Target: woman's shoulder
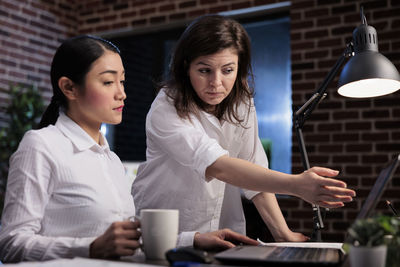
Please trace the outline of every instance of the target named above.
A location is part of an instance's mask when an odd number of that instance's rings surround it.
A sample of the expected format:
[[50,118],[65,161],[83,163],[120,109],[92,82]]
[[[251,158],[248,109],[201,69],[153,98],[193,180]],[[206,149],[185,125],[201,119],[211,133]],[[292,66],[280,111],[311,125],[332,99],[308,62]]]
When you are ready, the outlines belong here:
[[252,98],[247,101],[241,101],[236,107],[237,113],[239,116],[241,120],[247,120],[247,117],[252,116],[252,114],[256,112],[255,108],[254,99]]
[[39,147],[43,148],[43,144],[47,144],[51,147],[53,145],[57,145],[58,142],[62,136],[59,130],[54,125],[50,125],[48,126],[40,129],[34,130],[30,130],[25,133],[20,143],[19,147]]
[[150,108],[149,115],[152,115],[153,113],[160,114],[167,114],[171,115],[171,113],[175,113],[176,115],[176,111],[173,100],[169,94],[167,93],[165,88],[164,88],[159,91]]
[[159,105],[168,104],[173,104],[173,100],[169,93],[168,92],[166,88],[161,88],[159,92],[157,94],[153,102],[153,104]]
[[244,100],[240,102],[239,107],[240,108],[242,108],[254,110],[255,108],[254,98],[249,98],[248,100]]

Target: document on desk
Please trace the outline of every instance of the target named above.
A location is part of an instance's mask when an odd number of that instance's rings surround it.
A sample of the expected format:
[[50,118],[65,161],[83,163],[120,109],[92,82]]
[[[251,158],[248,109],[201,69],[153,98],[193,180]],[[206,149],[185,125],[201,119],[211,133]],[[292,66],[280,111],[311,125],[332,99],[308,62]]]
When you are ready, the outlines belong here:
[[259,239],[256,240],[263,246],[271,246],[290,247],[295,247],[314,248],[330,248],[342,250],[343,243],[323,242],[276,242],[266,243],[264,242]]

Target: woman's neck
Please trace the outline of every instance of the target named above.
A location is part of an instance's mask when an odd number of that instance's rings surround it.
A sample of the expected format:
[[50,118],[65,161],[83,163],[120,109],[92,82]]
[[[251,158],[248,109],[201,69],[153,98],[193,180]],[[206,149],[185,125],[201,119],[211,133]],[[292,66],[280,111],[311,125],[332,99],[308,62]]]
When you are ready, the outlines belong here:
[[66,115],[81,127],[96,143],[100,145],[100,136],[101,136],[100,132],[100,128],[101,124],[97,123],[90,122],[83,119],[82,118],[81,116],[76,116],[72,113],[71,112],[67,112]]
[[94,140],[97,144],[101,145],[100,140],[101,135],[100,132],[100,126],[94,128],[87,125],[81,125],[78,123],[79,126]]

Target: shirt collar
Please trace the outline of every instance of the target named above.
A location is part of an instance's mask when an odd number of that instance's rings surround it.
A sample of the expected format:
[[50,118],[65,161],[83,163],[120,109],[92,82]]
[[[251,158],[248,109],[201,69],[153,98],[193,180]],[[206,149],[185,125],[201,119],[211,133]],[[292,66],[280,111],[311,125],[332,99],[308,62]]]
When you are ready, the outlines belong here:
[[101,146],[94,141],[83,129],[63,112],[60,112],[60,114],[55,125],[67,138],[71,140],[75,147],[80,151],[86,150],[92,147],[96,147],[103,150],[109,150],[109,146],[107,140],[100,131],[100,140]]

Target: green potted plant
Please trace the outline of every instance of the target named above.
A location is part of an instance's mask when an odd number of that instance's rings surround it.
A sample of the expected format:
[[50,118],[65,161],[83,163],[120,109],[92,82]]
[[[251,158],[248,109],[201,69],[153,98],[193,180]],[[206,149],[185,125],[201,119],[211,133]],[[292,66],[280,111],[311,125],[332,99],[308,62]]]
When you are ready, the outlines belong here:
[[5,114],[9,117],[8,126],[0,129],[0,218],[2,212],[7,180],[9,161],[10,156],[15,152],[25,132],[36,127],[41,116],[44,110],[44,105],[42,97],[38,89],[34,86],[11,85],[9,90],[10,102],[8,106],[5,110]]
[[400,252],[399,254],[400,248],[400,217],[380,216],[378,219],[385,231],[384,242],[387,246],[387,254],[386,267],[400,267]]
[[384,267],[386,262],[387,254],[387,242],[385,237],[389,235],[398,235],[398,218],[380,215],[370,218],[356,220],[350,228],[349,227],[348,233],[352,241],[350,245],[349,253],[350,261],[352,267],[365,266]]

